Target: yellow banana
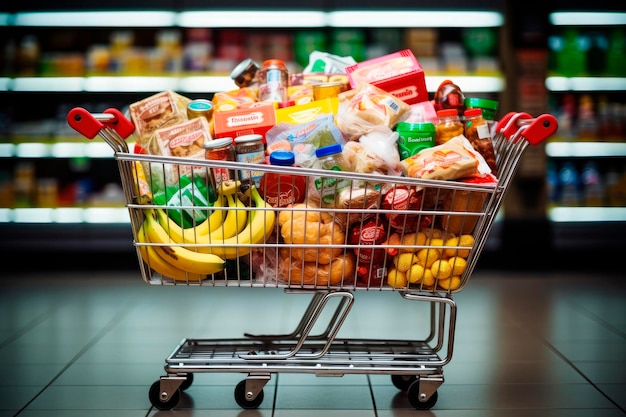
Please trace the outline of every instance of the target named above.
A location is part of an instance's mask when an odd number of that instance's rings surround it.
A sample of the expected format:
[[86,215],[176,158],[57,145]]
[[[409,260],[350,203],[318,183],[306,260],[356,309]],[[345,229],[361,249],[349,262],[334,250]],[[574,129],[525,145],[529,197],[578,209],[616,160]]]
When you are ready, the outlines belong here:
[[214,202],[213,207],[216,208],[208,217],[205,221],[195,226],[193,232],[195,236],[201,235],[205,235],[218,228],[219,228],[225,219],[226,215],[226,210],[223,208],[226,206],[225,199],[225,195],[218,194],[218,199]]
[[247,192],[254,202],[255,208],[251,209],[245,228],[239,233],[231,238],[212,241],[210,245],[197,247],[199,252],[204,252],[211,253],[226,259],[235,259],[241,256],[247,255],[254,248],[251,246],[242,246],[263,243],[268,235],[271,234],[275,224],[276,214],[272,206],[266,202],[253,185]]
[[248,215],[245,204],[238,198],[236,194],[227,195],[227,197],[229,210],[224,221],[220,227],[205,236],[199,236],[196,242],[201,243],[209,243],[226,239],[236,235],[241,232],[246,225]]
[[180,269],[166,261],[158,255],[153,246],[143,244],[147,242],[144,225],[142,225],[137,234],[137,242],[141,244],[137,246],[141,255],[141,257],[148,267],[165,277],[171,278],[177,281],[184,281],[189,282],[196,281],[200,281],[207,278],[206,275],[190,273]]
[[144,225],[147,239],[150,243],[160,244],[157,246],[153,246],[156,253],[169,263],[184,271],[198,274],[207,275],[213,274],[222,271],[225,266],[225,260],[216,255],[209,253],[201,253],[179,246],[170,245],[170,238],[167,232],[158,222],[155,217],[156,213],[152,212],[147,212]]
[[[179,225],[169,217],[165,210],[157,207],[156,212],[157,219],[159,223],[167,232],[172,242],[177,243],[196,243],[196,236],[195,234],[196,228],[184,228]],[[206,223],[208,220],[205,220]]]

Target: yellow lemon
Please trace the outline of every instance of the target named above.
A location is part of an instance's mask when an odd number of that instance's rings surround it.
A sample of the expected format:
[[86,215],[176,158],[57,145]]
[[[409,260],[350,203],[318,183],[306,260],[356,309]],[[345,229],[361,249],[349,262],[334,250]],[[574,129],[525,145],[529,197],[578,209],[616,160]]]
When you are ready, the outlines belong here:
[[405,288],[408,284],[406,274],[393,268],[388,271],[387,281],[388,285],[394,288]]
[[422,232],[417,232],[415,233],[409,233],[402,236],[401,241],[401,245],[404,247],[399,251],[404,252],[416,252],[418,249],[414,246],[425,246],[427,239],[426,235]]
[[443,238],[444,234],[444,233],[441,229],[433,228],[427,228],[422,232],[426,235],[425,236],[432,239],[433,238],[439,238],[439,239]]
[[449,257],[448,262],[452,268],[452,275],[462,275],[465,270],[467,265],[467,261],[463,258],[459,256],[454,256],[450,258]]
[[427,286],[431,287],[435,285],[435,282],[436,280],[432,273],[433,272],[429,269],[426,269],[425,272],[422,282],[425,286]]
[[428,245],[433,246],[444,246],[444,240],[440,238],[431,238],[428,243]]
[[452,277],[452,268],[448,261],[441,259],[434,261],[430,269],[434,277],[438,279],[446,279]]
[[459,247],[472,247],[474,244],[474,239],[472,235],[466,234],[446,240],[445,245],[451,247],[445,249],[444,254],[447,257],[459,256],[464,258],[468,257],[470,250],[468,249],[459,249]]
[[460,276],[455,275],[447,279],[437,281],[438,288],[439,287],[446,290],[454,290],[459,288],[461,283],[461,279]]
[[417,257],[420,264],[426,268],[430,268],[436,260],[440,259],[441,255],[441,250],[434,248],[423,248],[417,252]]
[[414,263],[418,262],[418,258],[414,253],[410,252],[402,253],[397,255],[393,258],[393,262],[397,270],[404,272],[408,271]]
[[427,270],[421,265],[419,264],[413,264],[407,272],[406,275],[408,282],[414,284],[419,283],[424,277]]

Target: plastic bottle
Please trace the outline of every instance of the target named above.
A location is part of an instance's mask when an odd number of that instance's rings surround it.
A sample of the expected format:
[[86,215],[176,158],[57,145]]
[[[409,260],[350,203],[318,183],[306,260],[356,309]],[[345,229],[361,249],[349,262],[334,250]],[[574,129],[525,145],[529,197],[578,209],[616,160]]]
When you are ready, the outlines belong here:
[[[349,166],[342,153],[342,146],[336,143],[317,149],[316,154],[317,159],[314,164],[314,168],[335,171],[349,171]],[[324,177],[315,179],[315,188],[320,194],[320,198],[322,205],[329,207],[335,207],[336,197],[342,190],[351,187],[351,181],[346,179],[341,179]]]
[[276,59],[271,59],[265,61],[257,73],[258,85],[258,97],[260,101],[267,101],[281,103],[288,101],[288,79],[289,75],[287,67],[283,61]]
[[[285,207],[289,205],[303,202],[306,194],[306,179],[304,176],[294,175],[287,173],[281,173],[267,172],[261,177],[259,191],[266,201],[274,207]],[[295,158],[293,152],[289,151],[278,150],[271,153],[269,159],[271,165],[282,166],[294,166]]]
[[457,136],[464,134],[464,126],[460,119],[457,109],[446,109],[437,111],[438,121],[436,128],[435,144],[440,145]]
[[418,153],[423,149],[431,147],[435,145],[435,134],[436,130],[434,124],[429,122],[419,123],[399,122],[396,127],[396,131],[399,135],[397,143],[400,159],[403,160]]

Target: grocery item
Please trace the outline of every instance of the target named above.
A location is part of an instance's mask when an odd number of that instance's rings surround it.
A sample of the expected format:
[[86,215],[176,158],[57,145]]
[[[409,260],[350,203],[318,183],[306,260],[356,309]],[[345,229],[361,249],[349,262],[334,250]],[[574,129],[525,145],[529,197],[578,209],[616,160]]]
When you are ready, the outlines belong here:
[[[316,150],[316,160],[313,167],[319,169],[334,171],[340,171],[349,172],[349,166],[342,153],[342,148],[340,144],[332,144]],[[335,207],[337,195],[343,190],[351,188],[351,181],[346,179],[336,178],[322,177],[316,179],[314,183],[314,188],[319,194],[319,198],[322,205],[328,207]]]
[[[209,160],[234,161],[235,159],[235,149],[233,145],[233,138],[224,138],[214,139],[204,143],[205,154],[205,158]],[[235,179],[234,173],[230,170],[226,168],[216,167],[211,168],[214,189],[219,189],[222,182],[231,179]]]
[[481,109],[476,108],[474,109],[469,109],[464,112],[464,135],[470,142],[476,151],[478,151],[483,157],[489,166],[493,175],[497,175],[496,158],[489,126],[483,117]]
[[352,225],[348,234],[348,244],[362,246],[354,249],[354,252],[357,258],[357,267],[356,272],[358,285],[374,287],[380,286],[387,273],[386,264],[386,250],[381,248],[375,249],[365,248],[364,246],[380,245],[387,240],[388,228],[385,221],[381,218],[377,216],[369,219],[363,222],[357,222]]
[[[235,137],[235,148],[236,160],[239,162],[248,163],[263,164],[265,157],[265,148],[263,142],[263,136],[259,134],[252,134]],[[253,171],[249,169],[239,170],[239,180],[252,179],[258,188],[260,179],[263,173],[259,171]]]
[[396,127],[395,131],[399,133],[397,144],[400,159],[405,159],[420,152],[423,149],[435,146],[435,134],[436,130],[434,124],[430,122],[417,123],[403,122],[399,122]]
[[275,59],[271,59],[265,61],[257,73],[258,85],[258,98],[262,101],[271,101],[281,103],[288,101],[288,97],[289,75],[288,70],[285,64],[282,60]]
[[213,104],[210,100],[202,99],[191,100],[187,106],[187,115],[190,120],[197,117],[203,117],[210,122],[213,116],[213,112],[214,108]]
[[472,97],[466,97],[464,102],[466,109],[470,109],[479,108],[482,110],[482,114],[485,120],[493,121],[495,118],[499,103],[497,100],[493,100],[489,99]]
[[453,109],[457,110],[458,114],[462,114],[465,109],[465,98],[464,94],[458,85],[457,85],[450,80],[444,80],[437,89],[434,95],[434,104],[437,111],[445,109]]
[[230,74],[230,78],[234,81],[237,86],[241,88],[250,86],[256,82],[256,75],[259,69],[258,65],[255,61],[250,58],[246,58],[246,59],[237,64]]
[[446,109],[437,111],[438,121],[436,125],[436,131],[435,144],[440,145],[457,136],[464,134],[464,126],[456,109]]
[[350,84],[353,89],[364,83],[371,84],[376,86],[389,93],[408,104],[412,104],[428,100],[429,97],[425,81],[424,71],[410,49],[405,49],[397,52],[354,64],[344,68],[349,78]]
[[[279,173],[267,172],[261,177],[259,190],[261,194],[268,203],[274,207],[284,207],[289,205],[303,202],[306,194],[306,178],[302,176],[294,175],[286,173]],[[290,151],[278,150],[271,153],[269,160],[271,165],[284,166],[293,166],[295,161],[294,153]]]

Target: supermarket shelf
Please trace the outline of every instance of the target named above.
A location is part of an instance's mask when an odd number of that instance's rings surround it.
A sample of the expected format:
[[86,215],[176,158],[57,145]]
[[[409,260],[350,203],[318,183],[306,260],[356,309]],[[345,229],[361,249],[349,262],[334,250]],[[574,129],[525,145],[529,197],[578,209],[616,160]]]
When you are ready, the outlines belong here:
[[48,208],[0,208],[0,223],[35,224],[130,224],[128,210],[126,207],[90,207],[86,208],[76,207]]
[[548,217],[551,222],[558,223],[597,223],[626,222],[626,207],[553,207],[548,209]]
[[0,26],[33,27],[102,27],[104,21],[110,27],[199,27],[228,28],[232,27],[273,28],[350,27],[406,27],[406,22],[411,22],[412,27],[501,27],[504,23],[504,15],[498,11],[414,10],[416,9],[330,11],[312,10],[262,10],[248,11],[240,9],[232,10],[214,8],[210,10],[193,10],[177,12],[169,10],[139,11],[65,11],[43,12],[23,12],[12,14],[0,14]]
[[550,76],[545,79],[545,85],[548,91],[557,92],[580,91],[626,91],[626,77],[574,77]]
[[113,158],[113,152],[110,146],[103,142],[89,142],[85,139],[83,143],[64,142],[46,143],[36,143],[32,142],[24,143],[0,143],[0,157],[17,158],[104,158]]
[[[182,93],[201,93],[231,91],[239,88],[229,76],[214,75],[216,76],[182,76],[178,77],[158,76],[98,76],[76,77],[34,77],[0,78],[0,91],[29,92],[129,92],[157,92],[167,90],[173,90]],[[458,85],[462,85],[465,93],[495,93],[503,91],[505,87],[505,78],[499,75],[484,76],[438,75],[438,76],[426,76],[426,85],[429,92],[435,92],[442,81],[452,77]]]
[[567,158],[578,157],[585,158],[608,157],[626,157],[626,143],[622,142],[569,142],[551,141],[546,144],[545,150],[548,157],[553,158]]

